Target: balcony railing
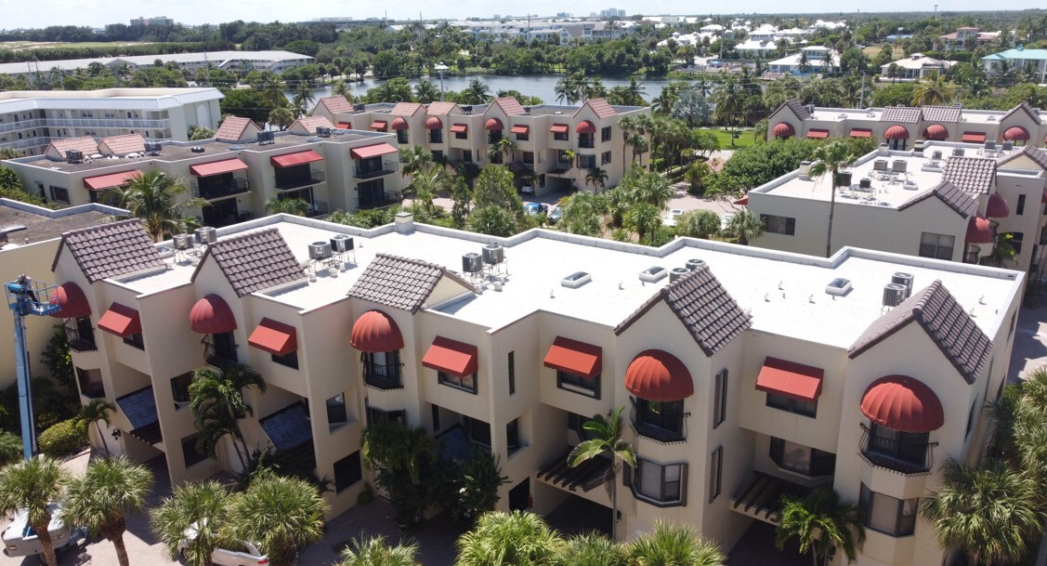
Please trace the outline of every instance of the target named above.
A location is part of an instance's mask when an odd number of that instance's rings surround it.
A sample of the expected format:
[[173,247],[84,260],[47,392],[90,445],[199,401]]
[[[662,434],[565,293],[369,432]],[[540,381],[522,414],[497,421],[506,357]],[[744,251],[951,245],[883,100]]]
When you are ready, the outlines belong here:
[[30,138],[16,140],[0,141],[0,147],[6,147],[19,150],[38,147],[46,147],[50,142],[50,138],[46,137],[36,137]]
[[307,215],[309,217],[315,217],[325,215],[329,213],[329,207],[327,202],[316,200],[314,200],[310,205]]
[[[686,440],[686,419],[691,414],[686,412],[676,415],[659,415],[660,424],[644,417],[634,397],[630,398],[631,406],[631,420],[634,431],[640,436],[652,439],[662,443],[678,442]],[[662,426],[677,424],[678,430]],[[678,420],[678,424],[674,422]]]
[[358,179],[369,179],[391,174],[397,173],[399,169],[399,161],[393,160],[386,160],[382,162],[380,167],[373,166],[367,167],[356,166],[354,173],[354,177]]
[[233,178],[226,183],[210,186],[202,187],[197,183],[193,183],[192,188],[194,197],[212,200],[237,195],[250,191],[248,180],[244,179]]
[[66,326],[65,330],[70,350],[77,352],[97,351],[97,347],[95,340],[93,329],[88,332],[86,328],[83,332],[79,329],[75,327]]
[[894,439],[873,436],[872,432],[865,424],[861,424],[863,435],[860,446],[862,458],[871,465],[890,470],[905,475],[913,475],[928,474],[933,467],[933,448],[937,446],[938,442],[916,444],[902,443]]
[[390,193],[386,193],[383,200],[362,200],[358,198],[357,209],[362,210],[366,210],[386,207],[401,204],[402,200],[402,196],[400,194]]
[[112,117],[114,118],[103,118],[99,119],[87,118],[70,119],[66,118],[49,118],[41,120],[46,127],[68,127],[91,128],[118,128],[122,129],[133,128],[164,129],[170,129],[170,120],[124,119]]
[[325,182],[325,172],[318,170],[311,170],[309,177],[305,178],[281,180],[277,179],[275,184],[276,190],[291,190],[313,185]]
[[383,390],[399,389],[403,388],[401,376],[401,365],[397,364],[369,364],[365,362],[363,368],[364,380],[367,385]]
[[232,351],[217,348],[209,337],[205,337],[201,342],[204,347],[204,358],[207,364],[217,369],[222,369],[239,363],[238,357],[236,353],[238,346],[235,344],[231,345]]

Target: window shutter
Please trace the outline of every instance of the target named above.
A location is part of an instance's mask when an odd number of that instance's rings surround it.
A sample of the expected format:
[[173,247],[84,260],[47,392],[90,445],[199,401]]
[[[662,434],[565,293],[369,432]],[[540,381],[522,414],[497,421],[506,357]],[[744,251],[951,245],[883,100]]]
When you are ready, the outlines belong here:
[[681,464],[681,479],[680,477],[681,484],[680,505],[685,507],[687,503],[688,470],[689,467],[688,464]]

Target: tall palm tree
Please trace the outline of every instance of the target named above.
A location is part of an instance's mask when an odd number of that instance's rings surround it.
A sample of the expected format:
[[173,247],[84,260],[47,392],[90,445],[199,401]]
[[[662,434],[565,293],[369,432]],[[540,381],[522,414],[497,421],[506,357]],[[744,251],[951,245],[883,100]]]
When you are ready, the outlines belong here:
[[433,439],[422,427],[407,427],[401,423],[389,420],[381,420],[370,425],[365,429],[362,440],[362,454],[365,461],[371,466],[385,469],[391,471],[406,470],[412,483],[416,485],[421,485],[421,461],[423,457],[436,458],[436,451]]
[[179,233],[184,229],[187,221],[184,214],[187,209],[200,208],[208,204],[205,200],[198,198],[191,198],[178,202],[181,196],[189,192],[183,180],[160,171],[148,171],[134,177],[130,183],[122,189],[117,189],[121,207],[131,211],[132,215],[142,220],[146,231],[156,243],[169,235]]
[[1018,563],[1029,550],[1029,542],[1040,535],[1045,517],[1043,509],[1036,506],[1038,486],[1022,473],[1011,469],[1000,460],[988,460],[979,468],[969,468],[951,459],[942,467],[942,484],[940,490],[921,501],[922,515],[934,524],[941,548],[959,548],[969,559],[969,563],[994,565]]
[[624,176],[626,172],[626,161],[624,158],[625,153],[629,145],[630,139],[633,134],[633,130],[636,126],[636,119],[631,116],[625,116],[618,121],[618,126],[622,134],[623,147],[622,174]]
[[348,547],[341,552],[341,560],[336,566],[419,566],[416,557],[419,546],[413,542],[401,543],[394,546],[389,545],[383,536],[369,536],[362,534],[358,537],[353,539]]
[[713,118],[717,123],[729,126],[732,130],[737,124],[738,119],[743,115],[745,99],[739,86],[737,79],[729,77],[712,93],[711,100],[714,104]]
[[588,171],[585,180],[587,186],[591,184],[598,192],[603,190],[605,188],[608,175],[606,171],[599,167],[594,167]]
[[507,137],[502,137],[497,143],[494,149],[502,154],[506,163],[510,161],[517,146],[514,140]]
[[612,503],[612,540],[617,541],[617,518],[618,514],[617,499],[617,476],[622,462],[630,466],[636,466],[636,456],[633,447],[622,438],[624,422],[621,416],[624,406],[610,411],[606,419],[601,415],[597,415],[583,424],[583,428],[592,434],[592,438],[579,443],[568,456],[568,464],[572,467],[576,467],[582,463],[598,457],[610,456],[611,462],[608,473]]
[[747,209],[737,211],[728,223],[725,232],[729,235],[737,239],[738,243],[742,245],[748,245],[750,241],[762,235],[764,231],[765,227],[761,218],[756,214]]
[[299,549],[317,541],[323,536],[324,522],[327,505],[314,486],[300,479],[276,476],[272,474],[262,474],[253,481],[246,491],[233,497],[230,506],[230,518],[227,526],[228,536],[233,539],[255,541],[261,551],[267,554],[273,566],[291,566],[296,562]]
[[111,425],[110,416],[117,409],[112,404],[102,399],[93,399],[87,404],[82,407],[80,413],[74,418],[77,426],[86,432],[87,428],[92,424],[96,427],[96,431],[103,444],[104,452],[108,455],[109,451],[105,437],[99,423],[101,421],[108,425]]
[[420,204],[427,212],[431,213],[435,212],[434,198],[442,191],[446,189],[448,181],[447,177],[443,168],[439,167],[431,167],[426,170],[415,175],[404,190],[413,194],[415,204]]
[[498,512],[490,512],[480,516],[473,530],[462,535],[458,540],[458,556],[455,566],[551,566],[563,545],[563,541],[555,530],[551,529],[540,516],[527,512],[514,511],[510,513]]
[[[242,465],[246,465],[246,456],[250,453],[238,425],[234,420],[242,415],[253,414],[253,408],[244,401],[243,389],[253,387],[263,394],[268,389],[264,379],[249,366],[242,364],[233,364],[221,370],[207,369],[196,370],[189,388],[190,407],[198,429],[203,430],[211,423],[232,423],[234,438],[233,444]],[[237,438],[242,444],[243,453],[236,442]]]
[[99,535],[113,543],[120,566],[129,566],[129,559],[123,537],[127,527],[127,515],[143,510],[154,476],[146,467],[133,463],[124,457],[101,459],[89,465],[84,475],[71,481],[68,486],[63,511],[63,519],[69,524],[83,525],[92,533]]
[[334,83],[332,90],[332,95],[341,96],[345,98],[349,103],[353,102],[352,94],[348,83],[342,80],[339,80]]
[[853,165],[857,158],[851,151],[849,145],[836,141],[816,148],[812,157],[815,160],[810,169],[810,177],[815,178],[830,174],[831,189],[826,246],[826,257],[831,256],[831,244],[837,184],[840,169]]
[[418,101],[424,104],[430,103],[440,99],[440,92],[438,87],[436,87],[432,81],[427,79],[421,79],[414,88],[416,97]]
[[285,107],[278,107],[271,109],[266,121],[270,124],[279,127],[281,131],[285,131],[292,124],[293,124],[296,118],[294,111],[292,109]]
[[433,162],[432,152],[423,146],[407,146],[399,148],[400,163],[402,176],[406,177],[424,169]]
[[642,535],[628,546],[627,551],[631,564],[646,566],[723,566],[727,558],[716,544],[699,536],[690,526],[674,525],[659,521],[655,525],[654,531]]
[[489,86],[478,78],[472,78],[462,95],[464,99],[463,101],[472,104],[482,104],[488,102],[491,98]]
[[920,82],[918,87],[914,90],[912,104],[914,106],[924,106],[945,105],[950,104],[955,97],[957,90],[956,86],[951,83],[947,82],[944,76],[939,73]]
[[[150,511],[151,526],[169,558],[183,558],[191,566],[212,566],[212,556],[221,539],[218,531],[229,522],[229,495],[224,486],[215,480],[199,483],[191,483],[175,488],[172,496],[165,498],[160,506]],[[196,534],[194,538],[186,539],[185,532],[190,529]]]
[[639,157],[640,159],[640,164],[642,167],[642,154],[648,151],[649,147],[649,143],[647,139],[643,134],[637,133],[632,133],[628,139],[627,144],[632,147],[632,156],[630,162],[635,163]]
[[293,106],[300,111],[299,116],[305,115],[311,108],[315,100],[315,95],[309,82],[300,82],[296,88],[292,101]]
[[866,537],[858,505],[841,503],[839,493],[828,487],[821,487],[814,490],[804,499],[787,496],[782,499],[783,506],[780,512],[780,521],[776,529],[776,544],[779,549],[784,549],[786,543],[793,539],[798,539],[800,553],[811,552],[814,566],[828,566],[830,549],[834,547],[841,548],[851,564],[857,560],[857,547]]
[[573,537],[566,542],[561,550],[554,559],[554,566],[627,566],[628,558],[625,549],[622,545],[596,533],[588,533]]
[[22,510],[27,512],[29,525],[36,533],[42,549],[44,562],[49,566],[57,566],[57,559],[48,527],[52,519],[50,504],[57,502],[61,497],[68,480],[68,474],[57,461],[45,456],[38,456],[32,459],[11,464],[0,470],[0,513],[6,514]]

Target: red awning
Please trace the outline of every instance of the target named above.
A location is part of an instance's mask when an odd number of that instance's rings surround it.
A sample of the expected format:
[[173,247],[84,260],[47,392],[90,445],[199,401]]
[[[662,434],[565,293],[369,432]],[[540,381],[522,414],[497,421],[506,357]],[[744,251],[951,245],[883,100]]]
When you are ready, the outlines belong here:
[[860,407],[863,414],[874,423],[896,431],[915,433],[927,433],[939,429],[944,423],[944,410],[936,394],[927,386],[914,378],[898,375],[892,375],[878,379],[869,386],[863,396]]
[[551,133],[558,134],[569,133],[569,125],[565,124],[553,124],[550,129]]
[[576,129],[576,133],[583,134],[594,134],[596,131],[596,126],[590,121],[586,120],[577,124]]
[[125,185],[141,175],[141,171],[136,170],[90,177],[84,177],[83,182],[85,188],[96,191]]
[[884,136],[885,139],[893,140],[904,139],[908,139],[909,136],[908,131],[905,127],[899,125],[895,125],[890,127],[885,131]]
[[602,370],[602,347],[558,336],[554,341],[544,360],[544,366],[590,379],[600,374]]
[[931,140],[945,140],[948,136],[948,130],[943,126],[939,124],[932,124],[925,129],[924,134],[924,138]]
[[503,124],[500,119],[496,118],[489,118],[485,123],[485,129],[491,131],[501,131],[503,128]]
[[664,351],[651,349],[642,352],[633,359],[626,371],[626,386],[629,391],[640,398],[651,401],[679,401],[691,396],[694,391],[692,378],[686,367],[678,358]]
[[350,122],[339,122],[335,125],[337,129],[352,129],[352,126]]
[[85,295],[79,286],[72,282],[67,282],[57,286],[55,290],[51,295],[50,304],[61,307],[60,311],[51,314],[52,317],[59,318],[78,318],[90,316],[91,312],[90,306]]
[[383,155],[391,154],[399,152],[396,148],[386,143],[380,143],[372,145],[355,148],[350,150],[351,157],[355,159],[366,159]]
[[994,193],[989,196],[986,212],[986,218],[1006,218],[1010,216],[1009,206],[1006,200],[998,193]]
[[1030,134],[1025,128],[1018,126],[1013,126],[1004,131],[1004,139],[1010,141],[1026,141],[1030,139]]
[[354,349],[364,352],[374,353],[395,351],[404,348],[404,340],[395,322],[386,314],[380,311],[372,310],[361,315],[354,324],[351,331],[350,344]]
[[855,138],[870,138],[872,135],[872,130],[867,128],[852,128],[849,133],[850,137]]
[[529,133],[529,126],[525,125],[516,125],[511,128],[510,132],[513,134],[523,134],[525,135]]
[[384,120],[376,120],[371,123],[370,129],[375,130],[382,131],[387,130],[388,122]]
[[226,301],[216,294],[209,294],[198,300],[192,308],[189,316],[191,330],[199,334],[220,334],[233,331],[237,328],[235,316]]
[[733,202],[732,204],[742,206],[746,206],[749,204],[749,200],[748,195],[734,201]]
[[432,116],[427,119],[425,126],[428,129],[441,129],[443,126],[442,121],[438,117]]
[[306,164],[324,160],[323,156],[312,150],[303,151],[271,157],[271,162],[274,166],[283,168]]
[[109,309],[103,315],[98,323],[98,327],[120,337],[126,337],[143,332],[138,311],[118,303],[113,303]]
[[823,369],[771,357],[767,357],[761,370],[756,383],[757,390],[775,394],[801,401],[815,401],[820,395],[824,373]]
[[453,133],[467,133],[469,127],[465,124],[453,124],[449,130]]
[[408,122],[402,117],[397,117],[399,118],[394,119],[391,125],[392,129],[397,131],[401,130],[405,130],[409,128]]
[[205,177],[234,172],[248,169],[248,165],[237,158],[223,160],[190,166],[190,170],[191,174],[198,177]]
[[297,349],[297,336],[295,327],[267,318],[263,318],[258,326],[252,333],[248,340],[249,345],[277,356],[284,356]]
[[990,221],[980,214],[970,218],[966,232],[965,243],[970,244],[987,244],[992,242],[993,238]]
[[829,137],[829,131],[825,129],[810,129],[807,134],[808,139],[825,139]]
[[795,130],[791,124],[783,122],[775,125],[772,130],[772,135],[777,138],[787,138],[791,137],[795,135]]
[[422,365],[431,369],[461,377],[465,377],[473,374],[477,371],[478,365],[477,357],[479,349],[475,346],[438,336],[427,351],[422,361]]
[[961,141],[967,143],[984,143],[987,137],[985,133],[977,132],[964,132],[962,136]]

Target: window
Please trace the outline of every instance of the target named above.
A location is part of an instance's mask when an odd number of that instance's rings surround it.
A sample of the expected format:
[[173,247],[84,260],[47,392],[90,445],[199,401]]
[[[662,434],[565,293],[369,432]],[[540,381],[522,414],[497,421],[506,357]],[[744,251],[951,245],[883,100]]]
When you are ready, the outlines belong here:
[[601,129],[601,141],[606,142],[611,141],[612,137],[612,127],[608,126]]
[[434,163],[440,163],[444,158],[444,152],[440,150],[431,150],[432,158]]
[[772,437],[770,447],[770,457],[780,468],[807,476],[819,476],[830,475],[835,472],[836,455],[803,445],[776,437]]
[[87,370],[77,367],[76,372],[77,377],[80,387],[81,394],[87,397],[94,398],[103,398],[105,395],[102,380],[102,375],[100,369],[93,369]]
[[344,393],[340,393],[326,400],[327,417],[328,423],[331,427],[333,431],[335,427],[348,423],[348,418]]
[[612,152],[608,151],[607,152],[603,152],[601,155],[601,164],[603,165],[610,164],[612,160]]
[[595,433],[584,428],[584,424],[590,420],[590,418],[571,412],[567,413],[568,423],[568,429],[577,433],[578,436],[582,441],[589,440],[595,437]]
[[582,133],[578,135],[578,148],[588,148],[590,149],[594,147],[594,134]]
[[401,370],[398,351],[380,353],[363,353],[362,356],[365,383],[380,389],[396,389],[402,387],[400,374]]
[[683,440],[685,437],[683,428],[684,404],[683,400],[664,402],[633,398],[635,413],[635,427],[640,435],[667,442]]
[[1021,254],[1024,236],[1023,232],[1010,232],[1001,236],[1009,236],[1009,242],[1015,253],[1016,254]]
[[193,374],[189,372],[170,379],[171,384],[172,394],[176,410],[182,409],[190,402],[189,387],[192,382]]
[[488,137],[488,143],[493,145],[498,143],[503,139],[503,135],[501,130],[490,130]]
[[522,154],[522,161],[525,165],[534,166],[534,152],[524,151]]
[[432,429],[434,433],[438,432],[440,429],[440,407],[434,404],[431,407]]
[[568,132],[554,132],[553,137],[555,141],[569,141],[569,136]]
[[556,386],[561,389],[596,399],[600,399],[600,381],[601,375],[597,374],[590,378],[576,374],[560,370],[556,370]]
[[515,351],[508,353],[508,378],[509,394],[514,395],[516,390],[515,377]]
[[860,504],[864,513],[863,522],[867,528],[892,536],[898,537],[911,535],[914,533],[919,499],[915,498],[903,500],[872,491],[863,483],[861,487]]
[[489,423],[476,419],[466,417],[466,426],[469,437],[472,442],[480,445],[489,449],[491,445],[491,433]]
[[902,472],[914,472],[925,471],[927,467],[927,457],[929,433],[913,433],[897,431],[871,422],[868,446],[863,452],[867,458],[879,465]]
[[626,478],[631,484],[633,493],[637,498],[656,505],[665,506],[685,505],[685,487],[687,463],[661,464],[638,457],[633,479]]
[[335,488],[337,494],[361,481],[362,479],[362,473],[360,451],[353,453],[346,457],[339,460],[334,463]]
[[462,153],[462,158],[463,162],[468,163],[472,163],[473,161],[473,155],[471,150],[467,150]]
[[94,336],[94,331],[90,317],[80,317],[74,320],[73,326],[67,326],[67,338],[70,343],[70,348],[76,351],[88,351],[96,349],[96,344]]
[[596,155],[577,155],[578,164],[578,168],[587,170],[592,169],[596,167]]
[[1018,196],[1016,208],[1016,215],[1023,215],[1024,213],[1026,202],[1026,195],[1020,194]]
[[919,250],[919,256],[923,257],[950,260],[952,260],[955,241],[955,237],[951,235],[937,234],[934,233],[922,232]]
[[465,376],[460,376],[443,372],[438,372],[438,383],[475,394],[477,393],[477,373]]
[[725,368],[718,373],[715,378],[714,408],[713,415],[714,421],[713,425],[714,429],[724,422],[726,417],[727,394],[728,380],[728,370]]
[[516,133],[515,137],[517,141],[529,141],[529,133]]
[[69,197],[69,193],[68,189],[51,185],[53,186],[49,186],[51,199],[55,201],[68,204],[70,202]]
[[766,406],[777,409],[794,413],[803,416],[814,418],[817,416],[817,401],[805,401],[794,399],[771,393],[767,393]]
[[199,432],[182,439],[181,444],[183,455],[184,464],[187,469],[203,461],[208,459],[208,455],[198,450],[197,445]]
[[443,131],[440,129],[429,129],[429,142],[438,144],[443,142]]
[[366,422],[368,426],[388,420],[398,422],[402,424],[406,422],[404,410],[384,410],[369,406],[365,407],[365,414]]
[[508,455],[511,455],[520,449],[521,445],[519,437],[519,419],[514,419],[506,425],[507,445],[507,451]]
[[761,220],[765,227],[765,232],[792,236],[795,235],[795,218],[786,217],[761,214]]
[[467,140],[468,138],[468,133],[467,131],[464,131],[460,132],[455,132],[455,139],[460,140]]
[[723,448],[721,445],[711,454],[710,469],[709,502],[713,502],[719,495],[722,489],[723,453]]
[[401,130],[397,130],[396,133],[398,144],[408,144],[409,142],[408,130],[403,129]]
[[126,344],[141,350],[144,350],[144,341],[142,333],[137,333],[124,337],[123,340],[124,344]]
[[287,354],[281,356],[276,354],[271,354],[271,360],[275,363],[292,369],[299,370],[299,365],[297,351],[292,351]]

